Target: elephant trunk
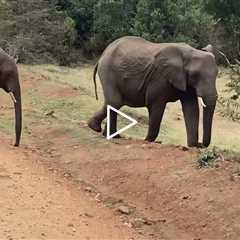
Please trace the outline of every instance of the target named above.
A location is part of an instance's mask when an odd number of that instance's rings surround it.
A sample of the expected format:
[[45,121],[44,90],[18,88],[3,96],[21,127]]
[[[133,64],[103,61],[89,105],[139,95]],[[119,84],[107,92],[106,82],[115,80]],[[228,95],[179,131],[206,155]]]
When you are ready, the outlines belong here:
[[210,98],[204,98],[204,104],[207,106],[203,107],[203,145],[204,147],[208,147],[209,146],[211,141],[212,123],[215,107],[216,105],[217,97],[214,97]]
[[19,146],[21,136],[22,128],[22,109],[21,96],[21,92],[20,85],[18,85],[16,89],[13,91],[13,95],[15,99],[14,103],[15,111],[15,125],[16,141],[14,146]]

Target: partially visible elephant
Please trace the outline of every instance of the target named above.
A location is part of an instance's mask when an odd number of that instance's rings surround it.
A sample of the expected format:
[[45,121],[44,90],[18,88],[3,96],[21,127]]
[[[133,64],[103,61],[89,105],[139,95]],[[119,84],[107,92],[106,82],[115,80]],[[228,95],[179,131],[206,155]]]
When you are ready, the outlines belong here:
[[15,146],[19,146],[21,136],[22,126],[22,113],[21,94],[21,90],[19,80],[18,70],[14,59],[12,58],[1,49],[0,50],[0,88],[4,89],[11,97],[14,103],[15,111],[15,127],[16,137]]
[[[154,142],[158,135],[163,114],[167,103],[179,100],[181,101],[185,122],[187,134],[187,144],[191,147],[209,146],[211,141],[212,121],[218,94],[216,88],[216,79],[218,71],[214,55],[206,49],[200,50],[194,48],[186,44],[180,43],[152,43],[143,39],[144,38],[127,36],[119,39],[115,41],[106,48],[94,70],[94,77],[96,97],[97,97],[96,86],[96,74],[98,73],[102,85],[105,101],[102,109],[93,116],[88,122],[88,126],[97,132],[101,132],[101,124],[107,113],[107,105],[110,105],[119,110],[123,105],[134,107],[147,107],[149,114],[149,126],[148,133],[145,140]],[[203,107],[203,139],[202,143],[198,143],[199,113],[198,96]],[[111,112],[110,133],[116,132],[116,124],[117,116],[115,112]]]

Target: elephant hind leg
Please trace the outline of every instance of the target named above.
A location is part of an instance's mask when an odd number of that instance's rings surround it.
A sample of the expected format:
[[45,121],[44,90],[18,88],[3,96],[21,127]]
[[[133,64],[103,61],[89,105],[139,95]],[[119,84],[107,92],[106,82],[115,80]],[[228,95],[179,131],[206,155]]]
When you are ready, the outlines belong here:
[[[115,89],[115,91],[111,90],[107,91],[107,95],[105,96],[105,100],[107,104],[118,110],[123,106],[123,103],[121,94]],[[117,114],[116,112],[111,110],[110,113],[110,119],[109,123],[110,123],[109,129],[109,133],[110,135],[114,134],[117,130]],[[107,134],[107,124],[106,122],[105,127],[103,133],[103,134],[106,138]],[[118,138],[121,136],[117,135],[113,138]]]
[[[110,119],[109,124],[110,122],[109,131],[109,135],[110,135],[114,134],[117,130],[117,113],[111,110],[110,113]],[[107,124],[106,122],[105,127],[103,132],[103,136],[105,136],[106,138],[107,134]],[[113,107],[116,108],[117,110],[121,107]],[[120,136],[118,135],[116,136],[114,137],[117,138]]]
[[101,125],[102,121],[106,118],[107,114],[107,105],[103,104],[105,105],[96,113],[95,114],[88,122],[88,126],[93,130],[97,132],[101,132],[102,130]]
[[[100,111],[99,111],[89,120],[88,125],[90,128],[97,132],[101,132],[102,131],[101,126],[102,121],[106,118],[107,114],[107,105],[109,105],[113,107],[118,110],[119,109],[121,108],[123,104],[122,102],[122,98],[120,93],[112,88],[108,87],[110,88],[106,90],[108,91],[104,91],[105,95],[105,101],[104,105]],[[117,113],[113,111],[110,111],[110,135],[116,132],[117,130]],[[107,134],[107,123],[104,130],[103,133],[104,136],[108,135]]]
[[165,101],[164,103],[156,104],[149,107],[148,106],[149,118],[149,127],[147,136],[145,139],[146,141],[153,142],[157,137],[159,133],[161,123],[164,112],[166,105]]

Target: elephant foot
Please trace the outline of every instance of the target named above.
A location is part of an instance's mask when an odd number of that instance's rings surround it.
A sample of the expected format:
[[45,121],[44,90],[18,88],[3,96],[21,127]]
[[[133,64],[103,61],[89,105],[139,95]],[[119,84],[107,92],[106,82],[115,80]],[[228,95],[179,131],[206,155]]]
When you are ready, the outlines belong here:
[[97,132],[101,132],[102,131],[101,124],[97,123],[95,119],[90,119],[88,123],[88,127]]
[[189,146],[187,147],[194,148],[206,148],[206,145],[205,147],[203,143],[193,143],[195,144],[192,143],[187,145]]
[[147,137],[146,136],[145,141],[150,142],[154,142],[156,138],[154,137]]
[[202,143],[198,143],[197,146],[197,148],[207,148],[207,146],[206,146]]

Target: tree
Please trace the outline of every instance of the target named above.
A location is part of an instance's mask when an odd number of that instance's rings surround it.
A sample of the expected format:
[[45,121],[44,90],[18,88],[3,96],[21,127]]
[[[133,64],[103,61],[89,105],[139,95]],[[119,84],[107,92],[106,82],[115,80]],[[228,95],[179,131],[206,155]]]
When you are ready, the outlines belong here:
[[211,16],[204,11],[204,6],[201,1],[191,0],[187,0],[183,1],[179,0],[164,0],[160,1],[156,0],[139,0],[137,7],[137,12],[135,20],[135,25],[133,33],[144,37],[150,40],[158,42],[169,41],[174,41],[187,42],[197,47],[203,46],[208,43],[209,37],[207,34],[213,23]]
[[205,0],[205,7],[206,11],[213,15],[213,16],[220,25],[224,27],[224,31],[222,35],[217,37],[222,39],[220,39],[220,48],[228,55],[231,60],[235,60],[233,59],[236,58],[240,59],[240,1],[238,0]]
[[5,17],[2,16],[3,21],[1,23],[0,33],[2,38],[15,48],[20,62],[30,63],[37,62],[56,62],[62,64],[67,64],[67,57],[72,46],[75,36],[74,23],[72,19],[62,12],[56,10],[55,6],[51,5],[47,0],[8,0],[4,6],[5,10],[6,10]]
[[133,21],[135,14],[134,10],[136,5],[136,0],[126,1],[128,0],[111,0],[113,1],[105,0],[99,0],[97,4],[95,5],[94,10],[94,34],[92,40],[97,47],[98,45],[98,49],[102,50],[107,44],[115,39],[130,33],[130,30],[133,26]]

